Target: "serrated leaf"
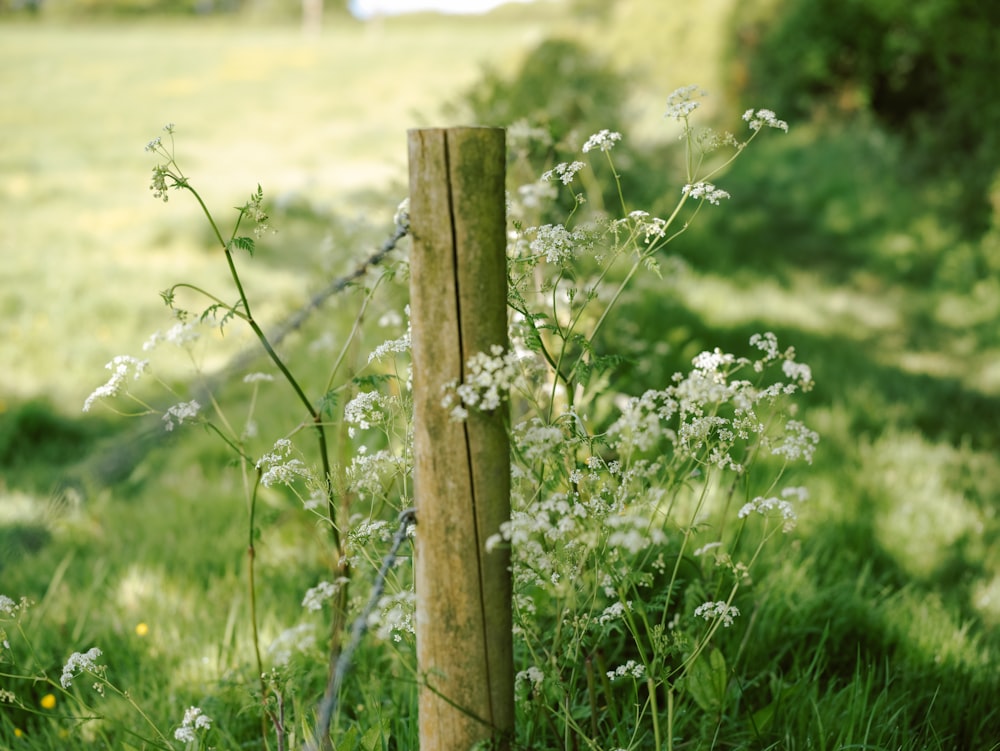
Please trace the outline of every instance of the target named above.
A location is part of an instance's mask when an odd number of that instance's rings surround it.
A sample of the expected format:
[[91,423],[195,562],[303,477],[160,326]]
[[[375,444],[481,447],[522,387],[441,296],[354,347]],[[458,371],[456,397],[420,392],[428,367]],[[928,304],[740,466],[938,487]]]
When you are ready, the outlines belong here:
[[395,376],[390,374],[376,373],[365,375],[352,378],[352,383],[361,387],[377,388],[381,385],[395,378]]
[[230,244],[232,248],[244,251],[253,256],[255,248],[255,243],[253,239],[245,236],[233,238]]
[[319,410],[325,417],[332,419],[336,407],[338,403],[338,395],[333,389],[324,394],[320,401]]

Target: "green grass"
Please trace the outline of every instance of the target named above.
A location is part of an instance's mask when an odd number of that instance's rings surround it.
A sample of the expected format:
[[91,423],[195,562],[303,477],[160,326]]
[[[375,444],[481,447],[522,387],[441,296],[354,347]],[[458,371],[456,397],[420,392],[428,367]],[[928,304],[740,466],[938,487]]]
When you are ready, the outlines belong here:
[[[254,740],[259,724],[246,689],[253,686],[246,580],[247,515],[238,473],[212,436],[194,431],[147,443],[144,425],[77,413],[111,355],[137,351],[149,333],[170,323],[155,293],[182,278],[225,289],[225,272],[189,199],[157,204],[145,190],[152,161],[141,149],[167,120],[178,124],[180,161],[213,208],[237,205],[259,182],[278,203],[273,222],[281,232],[244,268],[262,320],[275,322],[382,240],[405,183],[405,128],[436,123],[437,108],[475,80],[480,60],[510,69],[520,51],[560,24],[525,12],[489,22],[431,19],[329,29],[319,41],[306,40],[293,29],[195,24],[0,27],[0,169],[5,221],[0,307],[0,593],[36,600],[27,628],[37,651],[32,669],[56,678],[69,653],[100,643],[119,683],[167,730],[194,703],[216,718],[222,748]],[[637,359],[618,376],[630,393],[662,384],[704,347],[743,352],[750,333],[771,328],[812,367],[817,384],[803,417],[824,436],[814,466],[794,477],[813,492],[791,546],[761,562],[742,625],[727,645],[737,671],[724,718],[685,720],[719,748],[830,749],[995,749],[1000,727],[994,698],[1000,694],[1000,522],[997,515],[999,399],[995,235],[971,239],[950,218],[948,186],[924,184],[907,173],[905,151],[861,122],[842,130],[793,124],[720,181],[734,196],[723,208],[708,207],[676,246],[692,271],[666,290],[655,278],[642,281],[619,312],[610,342],[629,345]],[[263,644],[298,622],[314,630],[317,642],[296,660],[323,663],[324,620],[301,611],[300,595],[330,569],[328,539],[286,494],[268,491],[259,510],[257,550]],[[608,54],[637,72],[633,97],[647,165],[672,163],[653,127],[664,91],[698,78],[690,41],[675,51],[677,80],[658,86],[670,58],[618,14],[603,38],[598,21],[580,26],[581,37],[608,41]],[[345,727],[392,736],[397,748],[413,747],[413,718],[396,710],[413,702],[406,644],[401,658],[363,650],[347,690]],[[5,712],[0,722],[0,746],[23,728],[22,748],[138,747],[109,722],[78,725],[64,718],[66,700],[50,713]],[[312,394],[322,387],[328,355],[309,344],[345,335],[361,297],[356,290],[323,309],[286,348]],[[262,450],[296,423],[277,384],[257,407]],[[204,370],[218,370],[247,339],[234,329],[205,349]],[[667,20],[706,39],[728,4],[716,3],[708,17]],[[249,390],[227,383],[219,394],[232,420],[241,421]],[[293,702],[307,716],[323,678],[314,671]],[[32,710],[50,689],[21,681],[15,689]],[[183,386],[187,364],[157,361],[166,380]],[[369,320],[401,303],[402,286],[392,286]],[[137,727],[127,706],[109,702],[107,713]],[[372,326],[357,358],[383,335]],[[654,5],[633,4],[648,20],[658,18]]]

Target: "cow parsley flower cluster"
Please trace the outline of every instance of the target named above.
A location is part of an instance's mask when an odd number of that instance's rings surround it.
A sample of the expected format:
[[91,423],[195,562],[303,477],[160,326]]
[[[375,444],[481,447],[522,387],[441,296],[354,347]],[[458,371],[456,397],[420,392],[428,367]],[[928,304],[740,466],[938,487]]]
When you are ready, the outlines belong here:
[[142,346],[143,351],[153,351],[162,341],[182,348],[198,340],[200,336],[196,323],[189,321],[179,321],[165,332],[157,330]]
[[768,109],[760,109],[758,110],[748,109],[743,115],[742,119],[747,122],[752,131],[757,131],[765,126],[781,130],[787,133],[789,127],[786,121],[780,120],[772,110]]
[[557,179],[564,185],[569,185],[573,180],[576,174],[586,166],[584,162],[578,161],[569,162],[565,162],[558,164],[552,169],[544,172],[541,178],[542,182],[548,182]]
[[114,358],[104,367],[112,372],[111,378],[103,385],[99,387],[87,397],[82,408],[82,412],[89,412],[96,400],[115,397],[127,389],[128,380],[137,381],[145,371],[149,362],[125,355],[121,355]]
[[677,89],[668,96],[665,117],[681,122],[686,121],[695,110],[700,106],[700,102],[695,97],[704,97],[707,93],[696,85],[688,85]]
[[98,676],[103,677],[106,667],[98,664],[97,661],[103,654],[99,648],[93,647],[84,653],[74,652],[67,661],[63,668],[60,683],[64,689],[69,689],[75,677],[84,672],[88,672]]
[[445,385],[445,394],[442,400],[442,406],[451,409],[452,419],[463,420],[468,417],[468,409],[472,408],[487,412],[497,409],[507,398],[511,390],[517,388],[522,381],[521,358],[515,350],[505,350],[501,345],[492,345],[489,353],[477,352],[466,361],[466,375],[461,383],[453,382]]
[[[621,416],[609,427],[608,434],[612,445],[624,455],[647,453],[665,441],[672,445],[676,456],[704,465],[743,472],[743,455],[749,441],[757,440],[775,456],[784,456],[788,461],[811,460],[819,436],[797,420],[787,420],[781,429],[772,428],[760,411],[775,408],[779,399],[812,387],[811,368],[794,361],[794,349],[779,352],[774,334],[754,335],[750,343],[765,347],[764,357],[754,361],[716,350],[699,354],[693,361],[694,368],[686,375],[674,374],[674,383],[662,390],[650,390],[638,397],[632,397],[622,405]],[[783,365],[782,372],[788,379],[767,384],[738,377],[746,370],[762,375],[770,363],[780,359]]]
[[645,665],[639,662],[630,659],[625,663],[606,673],[607,677],[612,681],[629,676],[637,680],[645,677],[646,673]]
[[720,201],[731,197],[729,193],[724,190],[718,188],[710,182],[700,181],[693,184],[686,184],[682,189],[682,194],[692,198],[705,200],[714,205],[720,205]]
[[192,706],[185,710],[181,725],[175,730],[174,735],[175,739],[183,742],[192,743],[197,740],[196,732],[199,730],[209,730],[212,724],[212,720],[208,715],[204,714],[200,708]]
[[590,136],[581,149],[584,154],[596,149],[600,151],[607,152],[611,150],[617,142],[622,139],[622,134],[618,132],[614,132],[607,129],[603,129],[597,133]]
[[195,399],[188,402],[182,402],[172,406],[162,415],[162,420],[166,431],[172,431],[174,427],[182,424],[186,420],[192,420],[196,418],[202,406]]
[[290,457],[294,447],[289,439],[280,439],[274,443],[272,451],[262,456],[255,465],[257,470],[262,472],[260,483],[264,486],[268,487],[279,484],[290,485],[299,479],[308,478],[310,474],[307,467],[300,459]]
[[11,598],[0,593],[0,615],[11,617],[14,616],[18,608],[18,604]]
[[698,618],[702,618],[708,621],[719,619],[724,627],[728,628],[734,623],[734,619],[740,615],[739,609],[723,601],[718,601],[714,602],[706,602],[696,608],[694,612],[694,617]]
[[328,600],[334,597],[346,581],[340,581],[332,583],[325,581],[321,581],[315,586],[309,589],[305,594],[302,601],[302,605],[306,610],[313,611],[318,611],[322,609],[324,603]]
[[743,505],[737,514],[739,519],[743,519],[755,513],[766,516],[775,511],[782,521],[783,531],[790,532],[795,526],[797,519],[797,513],[792,501],[797,500],[801,501],[808,497],[806,489],[798,487],[792,487],[781,490],[781,498],[757,496],[751,501]]

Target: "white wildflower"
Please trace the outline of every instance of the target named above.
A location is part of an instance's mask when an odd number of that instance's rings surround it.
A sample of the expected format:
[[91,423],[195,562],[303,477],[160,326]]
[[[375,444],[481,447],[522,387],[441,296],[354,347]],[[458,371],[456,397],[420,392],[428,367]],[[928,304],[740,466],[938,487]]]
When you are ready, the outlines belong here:
[[530,684],[532,688],[537,688],[541,686],[544,680],[545,675],[543,671],[536,666],[532,665],[526,669],[517,673],[515,677],[515,685],[526,683]]
[[390,639],[397,643],[402,642],[405,635],[415,635],[415,614],[416,594],[411,591],[405,591],[390,595],[386,595],[379,599],[378,611],[370,616],[369,625],[376,627],[375,634],[381,639],[386,641]]
[[739,609],[734,606],[729,605],[723,601],[707,602],[697,607],[693,616],[703,618],[706,620],[721,619],[722,625],[727,628],[732,625],[734,619],[740,615]]
[[807,364],[799,363],[789,359],[782,361],[782,370],[786,377],[797,382],[804,392],[811,389],[813,382],[811,369]]
[[605,608],[597,620],[601,625],[605,625],[610,622],[622,619],[627,611],[631,609],[632,601],[623,602],[619,601]]
[[611,150],[617,141],[621,140],[622,136],[621,133],[611,131],[607,129],[602,129],[601,131],[591,136],[582,147],[582,151],[585,153],[595,149],[606,152]]
[[712,550],[718,548],[722,546],[722,542],[714,542],[708,543],[694,551],[693,554],[694,557],[699,557]]
[[194,742],[196,739],[196,730],[207,730],[211,728],[212,720],[209,716],[205,715],[199,707],[190,707],[185,712],[181,726],[176,729],[174,735],[175,739],[184,742]]
[[774,497],[763,497],[759,496],[742,506],[738,513],[738,518],[743,519],[755,512],[766,516],[772,511],[776,511],[783,521],[783,530],[787,532],[793,529],[797,520],[797,514],[791,502]]
[[112,376],[106,383],[89,395],[85,401],[82,411],[88,413],[96,399],[115,397],[121,392],[131,374],[132,380],[138,380],[148,365],[148,361],[125,355],[115,357],[111,362],[106,364],[105,368],[112,371]]
[[364,430],[371,428],[373,424],[378,424],[384,421],[385,413],[385,401],[383,395],[378,391],[359,392],[345,407],[344,416],[345,421]]
[[442,407],[452,408],[453,419],[463,419],[468,413],[466,408],[473,408],[483,411],[491,411],[497,409],[512,389],[517,387],[521,382],[520,357],[516,350],[505,350],[501,345],[491,345],[490,353],[478,352],[466,361],[466,376],[461,384],[453,382],[444,386],[445,394],[442,400]]
[[785,457],[788,461],[796,461],[800,459],[811,464],[814,453],[819,441],[819,435],[797,420],[788,420],[785,426],[785,431],[780,442],[771,448],[772,455]]
[[14,616],[18,605],[13,599],[5,595],[0,594],[0,614],[8,616]]
[[788,131],[788,126],[787,122],[778,119],[773,111],[768,109],[762,109],[758,110],[748,109],[743,115],[743,120],[747,122],[752,130],[756,131],[765,126],[779,129],[787,133]]
[[325,601],[331,599],[339,590],[342,584],[346,582],[346,578],[342,578],[333,583],[322,581],[314,587],[310,588],[305,594],[301,605],[309,611],[317,611],[321,610]]
[[586,166],[584,162],[575,161],[570,163],[563,162],[557,165],[551,170],[549,170],[542,175],[541,180],[548,183],[554,179],[560,180],[564,185],[568,185],[573,181],[575,174]]
[[170,407],[162,417],[162,419],[165,424],[165,430],[172,431],[176,425],[181,425],[186,420],[194,419],[197,415],[201,407],[197,401],[193,400],[189,402],[182,402]]
[[315,647],[316,642],[315,624],[301,623],[296,626],[286,629],[275,638],[268,647],[267,651],[276,665],[288,665],[294,652],[303,653]]
[[201,336],[195,324],[190,322],[178,322],[164,333],[160,331],[155,332],[143,345],[143,351],[151,351],[161,342],[165,342],[181,347],[185,346],[197,340]]
[[645,666],[633,660],[628,660],[625,664],[620,665],[613,670],[607,672],[607,677],[613,681],[626,676],[630,676],[636,679],[642,679],[645,675]]
[[677,89],[668,96],[665,117],[679,121],[686,121],[692,112],[699,107],[700,103],[693,97],[700,96],[705,96],[706,92],[696,85],[689,85]]
[[102,652],[99,648],[95,647],[89,650],[85,653],[74,652],[63,667],[60,683],[64,689],[69,688],[72,684],[73,679],[79,674],[85,671],[99,674],[103,673],[104,667],[97,664],[97,660],[102,656]]
[[308,477],[309,473],[307,467],[300,459],[289,459],[292,449],[292,442],[287,439],[279,439],[275,443],[271,453],[263,455],[256,464],[255,468],[262,471],[261,484],[268,487],[278,484],[290,485],[298,478]]
[[727,191],[717,188],[713,183],[702,181],[696,183],[683,186],[682,193],[696,199],[708,200],[712,205],[720,205],[720,200],[731,198],[730,194]]

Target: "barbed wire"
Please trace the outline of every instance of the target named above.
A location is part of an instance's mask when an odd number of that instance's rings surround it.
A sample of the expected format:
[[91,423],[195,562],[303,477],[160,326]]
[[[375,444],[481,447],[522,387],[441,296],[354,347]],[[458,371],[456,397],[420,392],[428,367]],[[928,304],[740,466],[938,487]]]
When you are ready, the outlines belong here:
[[389,551],[383,560],[372,587],[371,593],[365,607],[352,624],[350,640],[338,657],[334,668],[329,677],[325,693],[319,705],[313,739],[306,747],[307,751],[316,751],[329,745],[329,735],[331,722],[337,708],[339,694],[344,681],[350,669],[354,654],[367,630],[370,616],[378,605],[384,591],[386,579],[390,570],[397,560],[400,547],[409,536],[410,528],[417,520],[415,507],[402,510],[398,517],[398,525]]

